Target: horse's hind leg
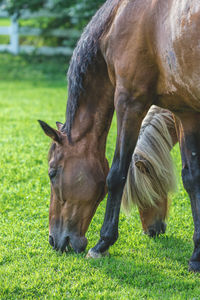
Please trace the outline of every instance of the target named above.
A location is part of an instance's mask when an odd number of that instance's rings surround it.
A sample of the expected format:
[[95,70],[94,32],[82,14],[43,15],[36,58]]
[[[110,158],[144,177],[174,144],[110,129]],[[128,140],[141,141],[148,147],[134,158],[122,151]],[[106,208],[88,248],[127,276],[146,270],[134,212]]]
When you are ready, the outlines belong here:
[[182,161],[182,178],[184,186],[190,197],[191,204],[194,223],[194,233],[193,237],[194,245],[194,250],[191,258],[189,264],[189,270],[193,271],[200,272],[200,114],[198,113],[191,114],[187,113],[183,114],[183,113],[179,115],[180,121],[179,126],[179,138],[181,151]]
[[167,210],[168,206],[167,201],[167,196],[166,194],[166,198],[159,202],[156,207],[154,206],[142,209],[143,208],[139,208],[140,217],[142,224],[143,229],[145,234],[147,234],[151,237],[154,237],[159,235],[160,234],[165,233],[166,229],[166,225],[165,221],[167,214]]

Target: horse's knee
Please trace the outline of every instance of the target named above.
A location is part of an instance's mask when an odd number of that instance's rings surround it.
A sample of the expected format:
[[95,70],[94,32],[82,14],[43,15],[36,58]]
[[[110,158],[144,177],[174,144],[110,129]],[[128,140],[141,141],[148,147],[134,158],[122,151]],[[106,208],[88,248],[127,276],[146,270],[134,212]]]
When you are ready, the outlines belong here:
[[110,171],[107,177],[107,180],[106,180],[109,192],[110,191],[114,191],[124,186],[126,181],[126,177],[123,174],[117,167],[113,166]]

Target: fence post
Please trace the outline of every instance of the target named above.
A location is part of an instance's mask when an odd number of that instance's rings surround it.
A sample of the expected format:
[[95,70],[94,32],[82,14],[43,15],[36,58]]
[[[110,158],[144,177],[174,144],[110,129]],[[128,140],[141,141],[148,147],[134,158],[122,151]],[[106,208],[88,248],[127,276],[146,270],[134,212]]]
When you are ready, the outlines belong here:
[[15,55],[17,55],[19,52],[19,26],[17,18],[17,16],[16,14],[11,17],[11,25],[10,29],[11,27],[10,38],[10,52]]

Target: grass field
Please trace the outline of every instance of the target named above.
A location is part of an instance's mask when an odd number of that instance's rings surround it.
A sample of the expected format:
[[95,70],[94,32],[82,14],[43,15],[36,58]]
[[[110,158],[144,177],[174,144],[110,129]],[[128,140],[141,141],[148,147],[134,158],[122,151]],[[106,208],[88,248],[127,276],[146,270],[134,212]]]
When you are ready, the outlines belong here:
[[0,22],[0,26],[10,26],[11,20],[10,22],[10,18],[6,18],[2,19],[1,17]]
[[[50,190],[47,172],[47,154],[50,142],[44,135],[38,124],[37,119],[47,121],[50,125],[55,126],[55,121],[64,121],[66,101],[67,97],[65,73],[67,68],[67,61],[63,58],[50,58],[46,59],[21,57],[14,57],[5,54],[0,56],[0,164],[1,168],[0,177],[0,299],[199,299],[200,291],[200,274],[188,273],[188,261],[192,253],[193,247],[192,239],[193,231],[193,224],[189,198],[183,188],[178,175],[178,191],[172,198],[167,233],[159,238],[151,239],[143,235],[137,209],[132,213],[131,217],[126,217],[122,212],[120,216],[119,239],[110,250],[111,257],[97,260],[85,260],[86,252],[79,255],[72,252],[62,255],[56,252],[52,251],[48,243],[48,211]],[[104,214],[105,204],[105,199],[97,211],[87,234],[89,242],[86,251],[97,242]],[[107,155],[111,163],[115,143],[116,125],[114,121],[108,140]],[[180,174],[180,159],[178,147],[173,150],[173,156],[177,166],[177,175]]]
[[[9,44],[9,36],[0,35],[0,44]],[[10,24],[11,22],[9,18],[4,18],[6,19],[0,19],[0,26],[10,26]]]

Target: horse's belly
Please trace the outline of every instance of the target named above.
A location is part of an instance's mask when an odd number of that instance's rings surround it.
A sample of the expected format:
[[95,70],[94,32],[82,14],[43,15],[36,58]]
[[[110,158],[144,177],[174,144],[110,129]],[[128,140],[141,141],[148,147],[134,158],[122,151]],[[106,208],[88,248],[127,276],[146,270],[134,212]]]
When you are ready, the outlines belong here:
[[194,0],[190,1],[182,0],[172,0],[168,15],[165,14],[165,19],[160,18],[160,27],[158,30],[157,43],[159,60],[159,67],[160,71],[157,89],[159,95],[163,95],[169,102],[169,95],[177,95],[178,102],[185,102],[183,103],[200,111],[200,0]]

